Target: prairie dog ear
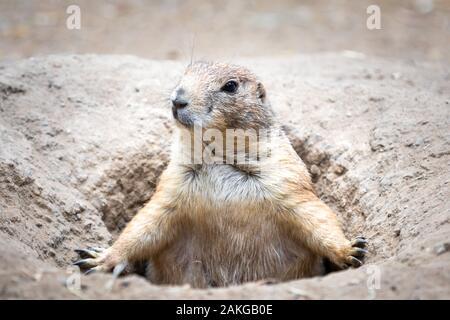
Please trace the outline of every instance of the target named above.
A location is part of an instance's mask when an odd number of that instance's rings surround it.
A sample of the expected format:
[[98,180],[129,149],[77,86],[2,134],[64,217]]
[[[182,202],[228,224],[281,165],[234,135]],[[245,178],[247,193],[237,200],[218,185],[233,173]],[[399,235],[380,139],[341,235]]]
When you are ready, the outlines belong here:
[[257,84],[257,98],[264,104],[266,101],[266,91],[262,83],[258,81]]

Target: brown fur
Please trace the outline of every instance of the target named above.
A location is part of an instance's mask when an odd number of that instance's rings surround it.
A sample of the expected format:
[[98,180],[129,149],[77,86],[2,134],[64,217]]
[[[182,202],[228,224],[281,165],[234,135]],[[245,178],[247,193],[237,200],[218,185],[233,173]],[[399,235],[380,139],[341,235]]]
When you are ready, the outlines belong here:
[[[274,134],[274,138],[268,142],[262,138],[260,142],[270,144],[271,156],[251,166],[243,166],[224,164],[210,164],[186,165],[180,161],[180,156],[187,148],[178,138],[175,142],[171,161],[161,177],[156,191],[150,202],[138,212],[122,233],[114,245],[95,258],[87,260],[84,264],[97,270],[108,271],[121,262],[149,261],[148,277],[155,283],[168,284],[179,284],[188,283],[195,287],[222,286],[269,278],[285,280],[317,275],[322,272],[322,259],[326,258],[341,268],[351,263],[356,250],[343,233],[335,214],[315,195],[308,171],[275,120],[262,85],[252,73],[241,67],[215,63],[194,63],[188,67],[178,87],[188,96],[189,102],[186,119],[201,120],[205,128],[215,128],[223,131],[227,128],[258,129],[270,129]],[[239,83],[239,91],[232,96],[219,91],[228,79],[236,79]],[[192,130],[188,125],[178,123],[181,130]]]

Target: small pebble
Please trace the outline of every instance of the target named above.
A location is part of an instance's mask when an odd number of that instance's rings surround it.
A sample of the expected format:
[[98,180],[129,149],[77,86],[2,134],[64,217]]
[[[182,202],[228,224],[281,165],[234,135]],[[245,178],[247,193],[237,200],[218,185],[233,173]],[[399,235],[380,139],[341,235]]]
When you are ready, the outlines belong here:
[[310,169],[310,171],[313,176],[317,176],[321,174],[321,172],[320,168],[316,165],[312,165]]
[[346,168],[341,165],[336,164],[332,166],[331,169],[334,173],[338,175],[342,175],[344,172],[345,174]]
[[434,251],[436,255],[440,255],[449,251],[450,251],[450,242],[446,242],[438,245],[434,247]]

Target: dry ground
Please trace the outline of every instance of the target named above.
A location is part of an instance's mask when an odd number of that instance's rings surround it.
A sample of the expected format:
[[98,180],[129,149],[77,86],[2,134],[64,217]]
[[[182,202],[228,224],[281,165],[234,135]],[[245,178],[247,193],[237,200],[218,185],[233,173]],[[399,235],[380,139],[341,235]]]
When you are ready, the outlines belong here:
[[[313,173],[317,189],[323,199],[336,210],[349,236],[364,234],[370,241],[368,263],[360,269],[333,273],[326,276],[276,284],[252,283],[230,288],[195,290],[188,287],[158,287],[137,276],[122,277],[108,290],[110,275],[97,274],[81,277],[81,291],[68,290],[66,282],[70,274],[68,266],[75,257],[73,249],[90,245],[108,245],[124,225],[152,194],[160,174],[167,162],[173,124],[167,99],[183,68],[179,62],[145,60],[130,56],[55,56],[0,63],[0,298],[280,298],[299,299],[324,298],[450,298],[450,171],[450,70],[446,65],[337,54],[312,54],[286,58],[235,60],[253,69],[263,79],[270,99],[280,119],[284,123],[295,148]],[[376,290],[368,289],[374,274],[380,282]]]

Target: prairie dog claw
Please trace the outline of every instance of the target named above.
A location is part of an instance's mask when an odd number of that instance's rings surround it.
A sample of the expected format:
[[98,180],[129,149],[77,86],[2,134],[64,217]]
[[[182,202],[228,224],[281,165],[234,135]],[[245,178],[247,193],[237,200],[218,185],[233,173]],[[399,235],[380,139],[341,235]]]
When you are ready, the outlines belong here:
[[350,255],[348,258],[347,265],[356,268],[360,267],[363,263],[363,261],[365,257],[368,252],[365,248],[368,242],[365,237],[359,236],[353,240],[351,244],[353,248],[351,251]]
[[352,247],[354,247],[365,248],[368,242],[365,237],[356,237],[352,242]]
[[97,247],[89,247],[85,249],[75,249],[74,251],[78,254],[81,259],[74,262],[73,265],[79,266],[83,270],[85,275],[87,275],[97,271],[108,272],[114,270],[115,277],[121,274],[127,265],[127,262],[120,262],[119,264],[120,259],[113,259],[117,257],[111,255],[109,251],[105,249]]
[[75,249],[74,251],[82,258],[95,258],[99,257],[101,252],[103,252],[103,250],[100,251],[98,248],[87,247],[89,248],[83,249]]

